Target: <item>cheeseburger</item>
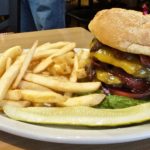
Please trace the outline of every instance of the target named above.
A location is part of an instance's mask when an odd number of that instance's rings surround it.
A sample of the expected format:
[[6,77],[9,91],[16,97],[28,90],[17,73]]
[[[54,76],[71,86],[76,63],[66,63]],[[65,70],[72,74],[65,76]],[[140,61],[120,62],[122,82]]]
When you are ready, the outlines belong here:
[[135,98],[139,99],[146,98],[150,98],[150,15],[144,15],[140,12],[131,10],[127,10],[118,8],[112,8],[114,9],[103,10],[98,12],[90,23],[89,26],[89,30],[93,33],[95,37],[91,45],[91,56],[92,58],[91,67],[95,72],[95,77],[102,82],[104,92],[107,93]]

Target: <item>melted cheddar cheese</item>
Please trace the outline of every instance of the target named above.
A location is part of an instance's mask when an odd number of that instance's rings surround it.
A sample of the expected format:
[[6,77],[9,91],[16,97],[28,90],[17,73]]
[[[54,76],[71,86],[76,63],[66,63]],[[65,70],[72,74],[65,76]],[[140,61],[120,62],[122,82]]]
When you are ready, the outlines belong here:
[[143,67],[140,63],[140,62],[137,58],[132,56],[133,55],[129,55],[129,57],[125,58],[120,58],[116,57],[112,50],[111,50],[108,48],[102,48],[100,49],[92,55],[96,58],[102,62],[113,65],[114,66],[121,68],[126,72],[129,74],[133,75],[137,77],[145,78],[149,77],[150,73],[150,72],[147,68],[143,68]]
[[100,81],[110,85],[118,85],[119,84],[120,86],[121,82],[120,79],[112,74],[103,70],[98,70],[96,73],[97,79],[100,80]]

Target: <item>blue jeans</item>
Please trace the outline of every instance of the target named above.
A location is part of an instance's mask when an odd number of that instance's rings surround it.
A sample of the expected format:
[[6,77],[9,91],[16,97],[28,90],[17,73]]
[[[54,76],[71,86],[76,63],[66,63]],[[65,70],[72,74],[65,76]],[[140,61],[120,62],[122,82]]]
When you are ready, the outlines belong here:
[[31,31],[49,29],[60,28],[64,28],[65,26],[65,0],[21,0],[21,32]]

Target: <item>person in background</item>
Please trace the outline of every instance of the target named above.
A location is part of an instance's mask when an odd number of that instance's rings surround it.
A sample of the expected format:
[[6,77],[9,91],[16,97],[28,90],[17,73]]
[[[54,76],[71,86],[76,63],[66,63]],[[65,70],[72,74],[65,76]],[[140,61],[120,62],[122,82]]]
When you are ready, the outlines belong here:
[[64,28],[65,26],[65,0],[21,0],[21,14],[20,18],[21,20],[21,24],[20,26],[21,32],[33,31],[38,30],[52,29],[59,28]]

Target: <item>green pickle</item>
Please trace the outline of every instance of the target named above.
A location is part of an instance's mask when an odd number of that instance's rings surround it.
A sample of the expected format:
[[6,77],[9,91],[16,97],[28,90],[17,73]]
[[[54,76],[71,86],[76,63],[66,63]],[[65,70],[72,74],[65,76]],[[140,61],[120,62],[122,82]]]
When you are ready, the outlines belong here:
[[115,126],[128,125],[145,122],[150,120],[150,103],[145,103],[143,104],[142,104],[126,108],[118,109],[100,109],[89,107],[82,106],[74,107],[49,107],[45,108],[41,107],[30,107],[24,108],[16,106],[9,105],[5,105],[3,109],[6,115],[11,118],[17,120],[31,123],[44,124],[54,124],[63,125],[84,126],[89,126],[93,127],[99,126],[97,127],[104,126]]

